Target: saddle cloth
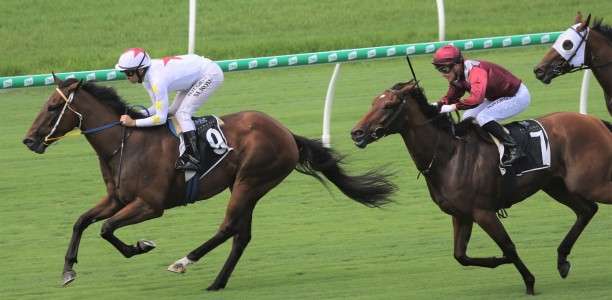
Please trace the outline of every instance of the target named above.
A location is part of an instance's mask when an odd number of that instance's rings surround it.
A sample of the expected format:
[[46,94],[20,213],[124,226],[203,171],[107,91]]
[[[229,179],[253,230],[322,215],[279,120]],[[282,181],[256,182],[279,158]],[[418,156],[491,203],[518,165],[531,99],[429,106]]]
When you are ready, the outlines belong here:
[[[196,129],[196,135],[198,139],[198,144],[200,155],[200,166],[204,172],[200,175],[200,179],[208,173],[224,158],[234,149],[227,145],[227,141],[220,127],[223,123],[219,118],[213,115],[197,117],[193,118]],[[179,137],[180,141],[179,151],[179,155],[182,155],[185,150],[184,140],[180,126],[177,120],[173,116],[168,123],[171,130],[175,136]],[[189,179],[187,173],[186,175],[186,180]],[[191,173],[189,177],[194,176]]]
[[[524,173],[537,170],[548,168],[551,160],[550,155],[549,141],[545,130],[537,120],[531,120],[516,121],[503,126],[510,132],[510,134],[524,151],[525,156],[513,163],[513,167],[517,177]],[[500,154],[500,160],[505,155],[504,146],[499,144]],[[502,174],[505,174],[505,169],[500,167]]]

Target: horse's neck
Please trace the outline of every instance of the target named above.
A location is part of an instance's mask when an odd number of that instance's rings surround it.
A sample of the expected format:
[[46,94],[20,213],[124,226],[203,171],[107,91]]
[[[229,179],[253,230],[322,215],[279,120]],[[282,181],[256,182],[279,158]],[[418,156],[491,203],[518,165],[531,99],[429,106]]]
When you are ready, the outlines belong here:
[[456,144],[456,140],[449,134],[437,128],[432,124],[421,125],[421,126],[413,124],[402,132],[401,135],[408,150],[418,170],[422,172],[426,170],[431,172],[431,168],[438,169],[444,165],[438,162],[447,162],[453,154],[453,150]]
[[605,101],[611,115],[612,113],[612,43],[604,36],[598,32],[591,30],[591,35],[589,38],[587,46],[588,46],[591,53],[591,61],[590,66],[594,76],[604,91]]
[[[120,116],[111,109],[93,98],[93,96],[87,94],[87,99],[80,97],[75,100],[75,106],[74,110],[82,115],[81,131],[96,129],[119,121]],[[114,151],[120,147],[122,134],[123,130],[123,126],[119,125],[84,135],[92,146],[100,158],[110,157]]]

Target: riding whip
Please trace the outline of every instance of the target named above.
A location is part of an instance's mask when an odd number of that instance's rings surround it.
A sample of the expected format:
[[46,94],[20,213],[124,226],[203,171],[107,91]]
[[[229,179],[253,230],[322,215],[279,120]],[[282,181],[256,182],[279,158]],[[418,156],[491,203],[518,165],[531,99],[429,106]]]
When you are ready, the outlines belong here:
[[[120,183],[122,164],[123,153],[125,137],[126,126],[124,124],[123,128],[122,133],[120,150],[119,163],[118,174],[117,189],[121,188],[120,187]],[[125,113],[127,116],[128,112],[128,107],[126,107],[125,109]]]
[[419,81],[417,79],[413,68],[408,54],[407,53],[406,58],[408,63],[414,79],[416,84],[417,88],[420,88],[418,83]]

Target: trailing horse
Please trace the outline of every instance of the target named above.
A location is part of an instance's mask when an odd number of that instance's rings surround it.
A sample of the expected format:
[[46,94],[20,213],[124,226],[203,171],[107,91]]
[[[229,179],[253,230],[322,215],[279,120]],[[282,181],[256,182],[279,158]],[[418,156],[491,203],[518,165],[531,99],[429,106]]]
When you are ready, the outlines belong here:
[[[524,280],[527,294],[534,294],[535,278],[520,258],[513,243],[496,214],[499,210],[524,200],[541,189],[559,202],[567,206],[576,213],[576,221],[558,248],[558,271],[564,279],[568,274],[571,267],[567,257],[576,241],[598,209],[597,203],[612,204],[612,125],[605,121],[586,115],[575,113],[555,113],[536,119],[547,132],[551,156],[550,167],[525,173],[516,178],[514,193],[509,197],[503,193],[498,148],[492,144],[486,142],[471,128],[461,139],[455,138],[452,122],[428,103],[422,89],[415,87],[415,81],[397,84],[374,99],[371,108],[352,130],[351,135],[356,145],[361,148],[390,134],[400,134],[418,170],[424,175],[431,197],[442,211],[452,216],[454,239],[454,256],[461,265],[494,268],[503,264],[514,264]],[[503,257],[472,258],[466,254],[474,222],[480,226],[495,242],[503,252]]]
[[582,14],[578,12],[574,25],[561,34],[551,49],[541,61],[534,69],[535,77],[547,85],[556,77],[565,74],[585,69],[591,69],[595,77],[603,89],[605,104],[610,115],[612,116],[612,26],[602,24],[603,19],[596,19],[592,28],[589,27],[591,15],[589,15],[586,20],[582,21]]

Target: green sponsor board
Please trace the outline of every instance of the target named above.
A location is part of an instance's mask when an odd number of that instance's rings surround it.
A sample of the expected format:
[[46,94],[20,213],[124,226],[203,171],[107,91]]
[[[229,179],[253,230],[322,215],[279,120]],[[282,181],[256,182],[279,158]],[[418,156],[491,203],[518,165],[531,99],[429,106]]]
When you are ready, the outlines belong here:
[[[312,65],[318,64],[339,63],[364,60],[397,57],[409,55],[423,55],[432,54],[439,48],[447,44],[453,44],[463,51],[492,49],[550,44],[554,42],[562,32],[530,34],[510,36],[437,42],[376,47],[289,55],[216,61],[224,72],[243,71],[250,70]],[[51,74],[10,77],[0,77],[1,89],[45,86],[55,84]],[[125,75],[113,69],[105,70],[74,72],[55,74],[61,79],[74,78],[86,80],[108,81],[125,79]]]

